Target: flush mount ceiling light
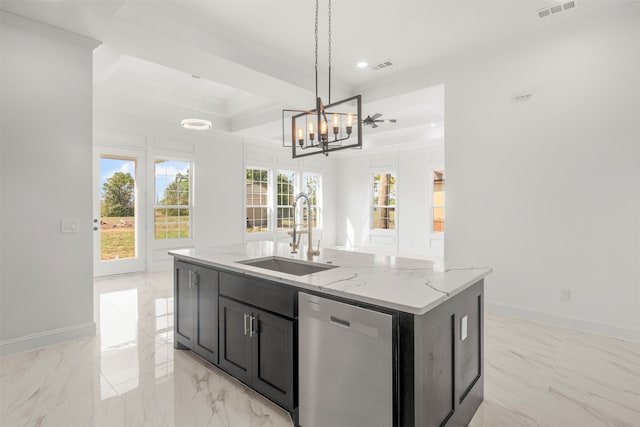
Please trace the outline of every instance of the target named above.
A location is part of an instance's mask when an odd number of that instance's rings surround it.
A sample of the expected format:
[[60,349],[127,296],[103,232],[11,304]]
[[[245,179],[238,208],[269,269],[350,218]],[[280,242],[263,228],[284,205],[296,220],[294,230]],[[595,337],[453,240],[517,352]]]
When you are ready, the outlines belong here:
[[331,95],[331,0],[328,1],[328,104],[325,105],[318,94],[318,0],[315,1],[315,108],[310,110],[282,110],[283,146],[292,148],[292,158],[321,154],[328,156],[328,152],[352,148],[362,148],[361,94],[332,103]]
[[359,68],[367,68],[369,64],[367,62],[363,61],[359,62],[357,64],[358,69]]
[[[181,120],[181,126],[186,129],[195,130],[207,130],[212,128],[212,124],[209,120],[197,118],[186,118]],[[196,95],[195,96],[194,102],[196,105],[199,98],[200,91],[197,89],[196,85],[200,77],[192,74],[193,79],[192,81],[193,91]],[[196,117],[197,105],[193,109],[193,113],[192,117]]]

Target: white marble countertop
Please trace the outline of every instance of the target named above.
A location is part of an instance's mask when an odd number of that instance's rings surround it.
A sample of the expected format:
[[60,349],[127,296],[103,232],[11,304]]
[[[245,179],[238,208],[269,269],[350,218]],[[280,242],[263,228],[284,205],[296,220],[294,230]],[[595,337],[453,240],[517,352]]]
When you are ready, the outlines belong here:
[[492,272],[492,268],[471,266],[461,267],[446,266],[432,261],[321,248],[321,256],[314,257],[314,263],[335,265],[339,267],[328,270],[300,276],[265,269],[237,263],[250,259],[274,256],[298,260],[306,261],[306,248],[301,246],[297,254],[291,254],[289,246],[283,243],[277,244],[270,242],[252,242],[244,244],[202,248],[175,250],[168,252],[175,258],[285,284],[303,289],[307,289],[418,315],[423,314],[485,277]]

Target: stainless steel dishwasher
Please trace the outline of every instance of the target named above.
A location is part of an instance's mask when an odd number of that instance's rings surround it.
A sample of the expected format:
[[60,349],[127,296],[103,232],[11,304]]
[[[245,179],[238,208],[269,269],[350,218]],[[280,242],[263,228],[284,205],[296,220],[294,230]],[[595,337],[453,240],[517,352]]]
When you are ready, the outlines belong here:
[[378,312],[299,292],[299,423],[301,427],[391,427],[393,423],[393,393],[392,316]]

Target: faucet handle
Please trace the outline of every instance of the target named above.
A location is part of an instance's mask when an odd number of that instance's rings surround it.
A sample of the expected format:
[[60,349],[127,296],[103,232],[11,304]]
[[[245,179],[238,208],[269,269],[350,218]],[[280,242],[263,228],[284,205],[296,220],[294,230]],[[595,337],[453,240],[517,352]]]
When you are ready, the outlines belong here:
[[[322,239],[321,237],[318,241],[317,248],[314,250],[312,250],[312,253],[317,256],[321,255],[320,254],[320,243]],[[312,249],[312,246],[311,247]]]

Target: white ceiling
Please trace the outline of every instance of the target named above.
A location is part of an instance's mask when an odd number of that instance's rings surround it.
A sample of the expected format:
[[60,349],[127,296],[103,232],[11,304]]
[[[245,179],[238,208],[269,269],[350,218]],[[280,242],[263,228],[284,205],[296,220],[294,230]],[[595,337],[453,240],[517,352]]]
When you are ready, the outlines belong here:
[[[18,0],[2,0],[2,9],[102,41],[94,56],[95,105],[97,110],[113,110],[151,118],[178,122],[188,111],[196,109],[213,120],[217,128],[254,137],[279,139],[281,108],[311,108],[314,97],[314,0],[215,0],[203,1],[181,0]],[[528,35],[634,2],[629,0],[576,0],[576,8],[543,19],[538,18],[536,10],[560,2],[554,1],[508,0],[497,1],[481,0],[414,1],[398,0],[332,0],[332,92],[334,100],[353,94],[354,87],[511,39]],[[398,123],[375,131],[380,134],[423,126],[440,125],[444,118],[444,94],[440,87],[371,102],[364,99],[364,115],[379,112],[398,119]],[[319,51],[322,96],[326,98],[327,30],[327,0],[320,0]],[[390,59],[396,65],[384,70],[359,69],[354,65],[360,60],[372,64]]]

